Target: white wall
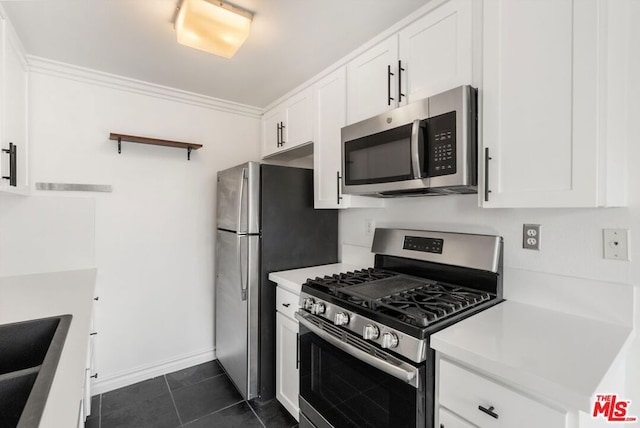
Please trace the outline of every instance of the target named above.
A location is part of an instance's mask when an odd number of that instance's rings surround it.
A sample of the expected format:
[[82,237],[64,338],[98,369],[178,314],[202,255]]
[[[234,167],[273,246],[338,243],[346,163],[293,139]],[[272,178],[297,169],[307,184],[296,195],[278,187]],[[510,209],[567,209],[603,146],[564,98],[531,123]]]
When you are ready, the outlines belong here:
[[72,198],[40,197],[34,198],[11,194],[0,193],[0,276],[7,276],[34,273],[81,269],[95,266],[95,201],[91,198]]
[[[110,389],[170,370],[184,367],[213,358],[214,334],[213,318],[215,180],[217,171],[242,162],[259,158],[260,121],[257,116],[232,113],[81,81],[32,71],[30,78],[30,138],[32,182],[92,183],[113,185],[113,193],[72,193],[38,192],[31,198],[52,198],[70,208],[77,204],[77,197],[90,198],[95,205],[95,265],[98,269],[97,290],[100,299],[96,309],[98,392]],[[117,143],[108,139],[110,132],[200,143],[205,146],[186,159],[186,150],[122,142],[122,154],[117,153]],[[57,234],[54,239],[47,239],[52,251],[66,251],[68,242]],[[32,225],[17,218],[17,228],[28,229]],[[16,237],[18,248],[24,243]],[[49,213],[39,212],[45,219]]]

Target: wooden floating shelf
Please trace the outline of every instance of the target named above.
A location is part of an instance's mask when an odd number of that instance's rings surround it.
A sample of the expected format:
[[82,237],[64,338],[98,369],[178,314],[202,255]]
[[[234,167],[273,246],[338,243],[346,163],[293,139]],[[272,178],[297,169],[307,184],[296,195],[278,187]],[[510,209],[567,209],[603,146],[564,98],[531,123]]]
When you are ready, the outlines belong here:
[[134,136],[114,133],[110,133],[109,140],[114,140],[118,142],[118,153],[121,153],[121,142],[123,141],[144,144],[187,149],[187,159],[190,160],[190,155],[192,150],[200,149],[203,145],[201,144],[182,142],[167,140],[144,137]]

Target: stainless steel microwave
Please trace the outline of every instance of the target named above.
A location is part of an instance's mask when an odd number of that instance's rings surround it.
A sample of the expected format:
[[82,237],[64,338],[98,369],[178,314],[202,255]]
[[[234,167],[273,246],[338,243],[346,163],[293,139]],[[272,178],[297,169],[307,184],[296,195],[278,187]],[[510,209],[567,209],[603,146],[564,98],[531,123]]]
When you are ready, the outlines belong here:
[[341,129],[343,178],[342,185],[343,193],[384,197],[412,195],[433,195],[459,193],[477,193],[477,90],[470,86],[462,86],[395,109]]

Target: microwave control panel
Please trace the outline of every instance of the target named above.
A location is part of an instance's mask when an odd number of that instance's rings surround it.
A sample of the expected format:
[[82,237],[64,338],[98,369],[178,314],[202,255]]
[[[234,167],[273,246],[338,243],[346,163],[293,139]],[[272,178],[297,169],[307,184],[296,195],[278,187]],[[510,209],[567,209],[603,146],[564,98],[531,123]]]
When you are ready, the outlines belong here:
[[426,166],[427,176],[431,177],[454,174],[456,173],[456,111],[447,113],[427,119],[427,130],[426,134],[427,140],[427,147]]

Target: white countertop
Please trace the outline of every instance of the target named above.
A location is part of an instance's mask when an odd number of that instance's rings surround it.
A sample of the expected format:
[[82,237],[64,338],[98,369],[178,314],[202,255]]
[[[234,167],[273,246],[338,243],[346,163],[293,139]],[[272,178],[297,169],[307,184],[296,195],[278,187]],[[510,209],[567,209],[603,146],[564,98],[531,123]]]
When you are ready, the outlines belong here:
[[603,392],[599,388],[606,380],[608,372],[621,356],[624,347],[631,334],[631,328],[515,302],[506,301],[457,323],[431,336],[431,347],[444,354],[485,372],[494,377],[544,396],[577,410],[590,411],[590,400],[594,394]]
[[371,266],[363,266],[341,263],[335,263],[291,270],[275,272],[269,273],[269,279],[284,288],[296,294],[300,294],[302,284],[310,278],[322,277],[326,275],[331,275],[343,272],[366,268]]
[[48,428],[73,427],[77,426],[79,408],[84,382],[85,367],[89,338],[90,319],[95,285],[96,269],[83,270],[5,277],[0,278],[0,324],[66,314],[73,316],[39,427]]

